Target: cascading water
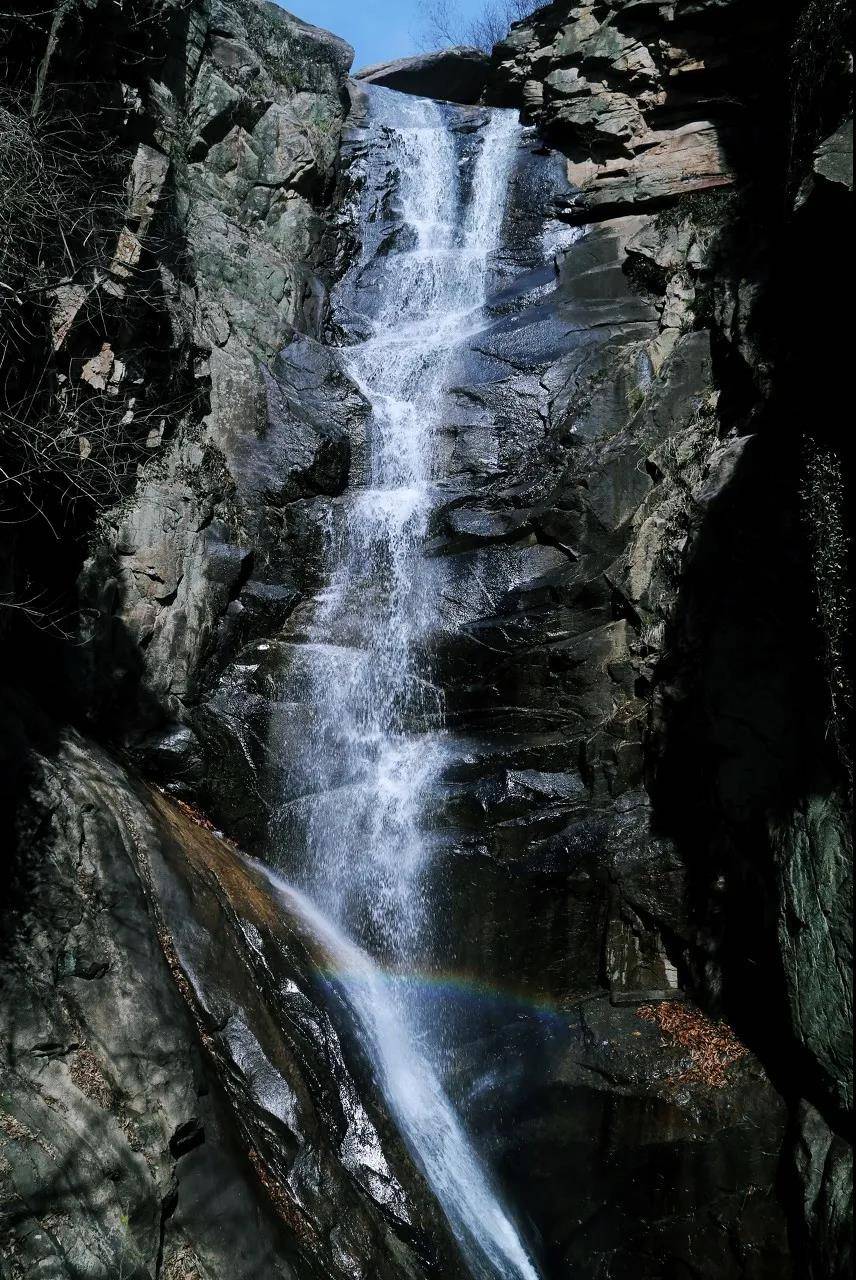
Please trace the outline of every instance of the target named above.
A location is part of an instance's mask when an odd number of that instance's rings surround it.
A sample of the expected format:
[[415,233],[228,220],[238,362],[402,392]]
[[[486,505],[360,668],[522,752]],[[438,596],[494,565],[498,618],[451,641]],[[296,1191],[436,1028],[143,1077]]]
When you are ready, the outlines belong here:
[[[418,966],[427,926],[426,875],[431,860],[424,822],[424,805],[443,763],[441,697],[431,682],[426,652],[435,621],[422,550],[431,507],[434,441],[459,349],[482,319],[491,254],[497,246],[519,127],[514,112],[488,112],[470,176],[463,169],[449,110],[434,102],[374,89],[370,92],[369,145],[386,149],[389,173],[396,175],[397,223],[381,275],[374,284],[369,337],[345,352],[346,368],[371,405],[370,477],[350,495],[338,537],[331,540],[330,578],[304,649],[312,721],[301,767],[301,793],[283,807],[283,834],[303,845],[302,893],[288,890],[290,907],[299,910],[337,966],[339,984],[399,1127],[444,1211],[475,1277],[536,1280],[536,1270],[445,1092],[430,1054],[441,1038],[427,1036],[407,973]],[[343,286],[351,290],[369,261],[367,253]]]
[[490,117],[465,201],[457,145],[443,108],[433,101],[374,90],[372,130],[389,148],[388,167],[399,175],[396,195],[401,211],[395,242],[375,291],[371,337],[346,352],[347,369],[372,405],[369,484],[352,495],[328,587],[316,616],[310,677],[315,718],[310,770],[315,799],[308,815],[308,889],[339,921],[370,932],[372,944],[392,960],[405,960],[418,942],[424,909],[422,883],[426,846],[421,820],[424,800],[442,764],[442,743],[437,733],[442,707],[425,660],[425,646],[437,621],[421,555],[430,507],[434,435],[458,348],[482,315],[489,255],[496,245],[517,129],[514,112],[497,112]]

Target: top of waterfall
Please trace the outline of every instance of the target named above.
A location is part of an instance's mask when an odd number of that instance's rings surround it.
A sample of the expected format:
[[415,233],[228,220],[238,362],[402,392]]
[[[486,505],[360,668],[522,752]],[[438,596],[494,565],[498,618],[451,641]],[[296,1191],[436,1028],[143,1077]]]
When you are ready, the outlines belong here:
[[489,58],[483,51],[465,46],[459,46],[439,51],[372,65],[355,72],[355,78],[366,83],[376,84],[407,93],[473,106],[480,101],[486,85]]

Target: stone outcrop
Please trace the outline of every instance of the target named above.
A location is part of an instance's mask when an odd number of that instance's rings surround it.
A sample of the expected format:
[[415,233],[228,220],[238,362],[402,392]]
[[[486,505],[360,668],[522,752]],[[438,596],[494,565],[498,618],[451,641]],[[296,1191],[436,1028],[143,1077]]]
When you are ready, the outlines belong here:
[[537,12],[531,21],[517,25],[493,51],[491,89],[494,99],[519,104],[568,158],[568,177],[574,189],[563,213],[581,223],[646,207],[658,207],[690,193],[731,186],[745,141],[743,134],[755,72],[754,53],[775,36],[769,13],[762,5],[748,20],[744,13],[734,26],[727,5],[583,4],[575,7],[552,4]]
[[[546,990],[565,1015],[542,1044],[535,1019],[520,1013],[492,1028],[492,1061],[508,1061],[525,1024],[540,1085],[526,1089],[526,1105],[498,1086],[492,1107],[518,1117],[506,1134],[502,1171],[550,1242],[549,1272],[634,1268],[637,1275],[657,1275],[659,1262],[643,1263],[643,1240],[659,1240],[653,1257],[681,1257],[698,1275],[740,1273],[740,1244],[726,1263],[707,1252],[704,1209],[687,1203],[671,1217],[655,1193],[635,1204],[641,1236],[621,1231],[610,1156],[589,1128],[609,1105],[615,1146],[633,1163],[632,1117],[641,1106],[650,1122],[647,1172],[680,1158],[679,1116],[704,1114],[707,1105],[692,1087],[669,1086],[649,1058],[634,1004],[685,993],[699,940],[690,850],[671,838],[645,787],[659,735],[652,702],[681,600],[683,566],[751,450],[751,439],[725,431],[709,328],[698,320],[698,296],[711,269],[712,231],[689,210],[666,224],[640,213],[598,223],[556,253],[555,278],[535,273],[539,244],[527,244],[526,169],[514,185],[519,204],[510,211],[513,262],[533,269],[497,290],[490,328],[475,340],[454,398],[448,503],[437,512],[434,542],[448,626],[439,663],[456,734],[465,735],[467,753],[453,765],[443,826],[447,889],[436,888],[456,943],[456,966],[492,987],[511,972],[524,999],[537,1003]],[[744,1143],[729,1127],[730,1102],[719,1096],[723,1111],[693,1130],[699,1160],[711,1169]],[[754,1205],[757,1248],[787,1274],[788,1260],[776,1208],[762,1197]],[[575,1182],[584,1149],[586,1174],[602,1235],[587,1221],[567,1223],[563,1188]],[[730,1084],[735,1115],[761,1108],[758,1123],[776,1146],[775,1106],[738,1075]],[[636,257],[668,264],[658,284],[639,289],[628,267]],[[738,1239],[746,1228],[735,1204],[721,1200],[717,1211]],[[732,1167],[735,1182],[771,1186],[772,1174]],[[576,1116],[573,1137],[550,1124],[557,1093],[563,1114]],[[524,162],[537,192],[538,156]]]
[[365,67],[355,73],[355,78],[360,81],[426,97],[466,104],[474,104],[480,100],[487,84],[489,63],[487,55],[475,48],[460,46]]
[[17,893],[26,897],[27,913],[4,921],[2,1115],[0,1119],[0,1164],[4,1188],[1,1255],[11,1276],[200,1277],[342,1280],[362,1268],[391,1280],[453,1274],[437,1255],[444,1231],[381,1113],[370,1115],[372,1086],[352,1076],[344,1048],[322,1005],[324,958],[238,854],[175,805],[138,784],[93,745],[70,735],[44,756],[33,756],[30,799],[17,820],[26,855],[17,868]]
[[[141,664],[140,687],[152,700],[152,719],[192,716],[207,663],[215,656],[222,662],[232,636],[251,630],[259,599],[286,611],[290,599],[282,568],[294,524],[312,524],[319,495],[339,492],[347,481],[351,444],[328,401],[341,403],[342,413],[359,407],[357,390],[344,388],[319,344],[326,321],[326,291],[321,272],[332,248],[323,207],[332,195],[345,102],[343,80],[353,55],[346,44],[264,3],[192,10],[184,47],[174,52],[187,85],[161,84],[150,102],[155,132],[180,177],[175,199],[185,227],[192,287],[177,287],[171,302],[176,327],[184,330],[193,348],[193,375],[208,412],[184,420],[138,487],[133,506],[106,522],[87,576],[92,607],[114,620],[97,653],[106,666],[122,666],[116,650],[129,645]],[[310,406],[312,387],[325,403],[323,422]],[[296,562],[308,556],[304,532]]]
[[[452,1274],[442,1225],[381,1110],[372,1119],[371,1084],[317,1003],[324,983],[301,943],[272,939],[251,905],[260,895],[246,879],[247,902],[223,896],[226,878],[239,874],[237,854],[141,788],[114,759],[3,692],[3,816],[13,891],[3,910],[2,1270],[10,1275],[206,1278],[343,1276],[359,1270],[390,1277]],[[32,31],[43,102],[74,66],[77,82],[105,80],[104,97],[128,104],[103,125],[117,152],[132,137],[122,228],[107,237],[107,265],[83,300],[72,284],[49,314],[54,351],[91,393],[111,397],[132,424],[156,382],[177,402],[146,426],[136,482],[122,507],[103,512],[81,578],[89,647],[49,657],[63,674],[29,687],[56,718],[66,710],[132,743],[146,771],[196,795],[211,755],[228,768],[228,719],[208,711],[203,745],[192,726],[210,669],[219,670],[253,633],[270,634],[300,596],[285,567],[312,576],[311,550],[327,496],[340,492],[359,457],[362,401],[322,346],[327,313],[324,271],[333,257],[330,222],[351,52],[345,43],[263,2],[61,7],[44,50]],[[98,50],[104,67],[87,64],[81,49]],[[217,955],[197,954],[204,929]],[[250,1009],[253,982],[271,987]],[[274,987],[291,1004],[267,1009]]]

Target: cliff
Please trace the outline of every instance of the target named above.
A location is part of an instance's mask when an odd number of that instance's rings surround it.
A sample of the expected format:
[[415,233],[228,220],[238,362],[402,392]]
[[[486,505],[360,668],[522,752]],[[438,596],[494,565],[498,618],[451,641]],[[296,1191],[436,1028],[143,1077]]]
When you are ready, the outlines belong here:
[[[613,260],[657,325],[641,379],[626,357],[639,355],[632,341],[576,372],[566,421],[587,438],[568,458],[586,514],[619,535],[596,566],[629,633],[624,658],[634,695],[584,748],[588,769],[613,794],[647,781],[652,828],[677,855],[684,915],[674,912],[674,881],[654,893],[633,864],[617,858],[612,875],[622,910],[652,919],[711,1007],[724,1009],[764,1062],[791,1106],[788,1186],[793,1213],[804,1218],[812,1275],[846,1274],[852,1095],[852,845],[852,754],[844,508],[852,453],[840,428],[846,363],[836,330],[812,321],[834,306],[834,279],[852,196],[847,39],[844,10],[838,5],[756,6],[750,18],[737,4],[701,3],[547,6],[494,50],[493,93],[520,106],[568,159],[569,193],[560,212],[567,221],[598,224],[587,241],[613,243]],[[669,394],[696,417],[676,420]]]

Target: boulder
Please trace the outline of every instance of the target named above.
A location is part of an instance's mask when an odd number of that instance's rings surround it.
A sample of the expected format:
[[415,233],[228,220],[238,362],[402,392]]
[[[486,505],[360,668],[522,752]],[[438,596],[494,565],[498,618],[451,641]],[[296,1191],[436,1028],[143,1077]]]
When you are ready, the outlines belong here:
[[475,48],[460,46],[369,66],[356,73],[356,78],[365,83],[380,85],[403,92],[465,104],[475,104],[480,100],[487,81],[489,58],[485,53]]

